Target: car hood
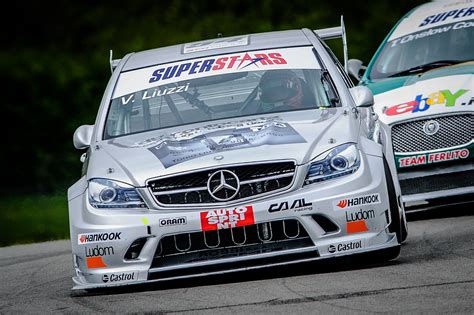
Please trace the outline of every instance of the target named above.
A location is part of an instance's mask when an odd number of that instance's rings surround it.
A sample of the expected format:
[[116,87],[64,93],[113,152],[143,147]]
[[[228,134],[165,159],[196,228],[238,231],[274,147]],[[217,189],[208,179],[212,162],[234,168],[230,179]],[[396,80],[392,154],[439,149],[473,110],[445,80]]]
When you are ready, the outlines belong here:
[[387,124],[393,124],[400,121],[414,119],[428,116],[448,114],[457,112],[474,111],[473,93],[474,81],[473,75],[474,73],[474,62],[467,62],[459,65],[441,68],[426,72],[421,75],[406,77],[404,79],[394,78],[391,84],[389,79],[382,82],[369,84],[368,87],[375,91],[380,91],[382,88],[376,86],[377,84],[382,85],[384,89],[389,86],[393,86],[388,91],[376,94],[374,98],[375,103],[374,110],[378,114],[381,121]]
[[89,160],[88,178],[105,177],[131,183],[137,187],[146,185],[146,179],[205,168],[263,161],[282,160],[293,160],[298,164],[304,164],[320,154],[340,144],[357,141],[358,133],[358,120],[351,114],[344,113],[344,108],[337,109],[309,110],[263,115],[256,118],[238,118],[208,122],[152,131],[120,137],[100,142],[94,148]]

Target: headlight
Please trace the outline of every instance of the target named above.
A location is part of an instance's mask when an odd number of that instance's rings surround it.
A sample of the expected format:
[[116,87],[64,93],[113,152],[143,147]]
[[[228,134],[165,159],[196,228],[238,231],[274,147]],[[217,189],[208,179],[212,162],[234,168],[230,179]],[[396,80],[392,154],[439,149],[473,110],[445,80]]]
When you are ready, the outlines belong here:
[[353,173],[360,167],[360,156],[358,150],[354,144],[345,144],[337,147],[332,150],[323,158],[311,163],[304,183],[305,185],[323,181],[346,175]]
[[92,206],[96,208],[144,208],[146,205],[138,193],[135,187],[121,182],[104,179],[91,179],[89,182],[88,189],[89,201]]

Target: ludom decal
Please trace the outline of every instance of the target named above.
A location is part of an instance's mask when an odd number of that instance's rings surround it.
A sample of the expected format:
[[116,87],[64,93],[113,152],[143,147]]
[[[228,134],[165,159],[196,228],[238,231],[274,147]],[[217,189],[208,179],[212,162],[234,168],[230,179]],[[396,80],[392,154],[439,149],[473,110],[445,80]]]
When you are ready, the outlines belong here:
[[217,230],[221,229],[225,229],[243,226],[250,225],[255,223],[254,219],[253,206],[244,206],[228,209],[221,209],[202,212],[200,213],[201,225],[203,231]]
[[88,269],[101,268],[107,267],[103,260],[103,256],[107,256],[114,255],[114,249],[112,246],[102,247],[98,246],[100,245],[96,245],[96,247],[90,248],[86,247],[85,249],[85,253],[87,266]]
[[306,202],[304,198],[300,199],[297,199],[293,201],[290,202],[286,201],[279,203],[271,204],[268,210],[269,213],[287,210],[293,210],[297,211],[312,210],[312,203],[310,202]]
[[368,230],[367,223],[366,225],[366,220],[375,218],[375,211],[373,210],[362,210],[362,209],[356,212],[346,212],[345,217],[346,215],[346,225],[347,233],[350,234],[354,233],[367,232]]
[[[438,104],[444,104],[444,106],[449,107],[455,106],[455,103],[458,98],[463,95],[470,90],[461,89],[454,93],[449,90],[442,90],[427,95],[427,97],[423,97],[423,94],[417,95],[414,100],[396,105],[387,108],[384,113],[385,115],[392,116],[399,115],[407,113],[412,113],[423,112],[436,105],[442,106]],[[463,103],[460,105],[472,105],[474,102],[472,99],[469,103]]]
[[121,236],[122,232],[108,232],[104,233],[96,233],[78,234],[78,245],[82,245],[86,244],[95,243],[105,242],[116,241],[121,240]]
[[455,150],[440,152],[425,154],[421,154],[413,156],[406,157],[402,157],[398,159],[399,167],[406,167],[422,165],[447,161],[457,160],[462,159],[466,159],[470,153],[468,149],[458,149]]
[[365,205],[378,204],[381,202],[380,199],[380,195],[381,194],[377,193],[375,194],[371,194],[359,197],[351,198],[347,199],[343,199],[337,202],[336,206],[340,208],[347,208],[357,206]]

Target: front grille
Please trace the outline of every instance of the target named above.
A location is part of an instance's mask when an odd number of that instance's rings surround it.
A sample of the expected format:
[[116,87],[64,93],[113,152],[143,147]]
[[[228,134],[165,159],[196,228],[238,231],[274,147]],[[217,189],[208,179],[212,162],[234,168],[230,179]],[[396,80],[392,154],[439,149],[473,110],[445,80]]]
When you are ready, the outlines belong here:
[[248,256],[299,248],[310,247],[314,245],[303,226],[296,220],[281,220],[233,228],[202,232],[185,233],[166,236],[161,239],[157,248],[151,268],[157,268],[164,267],[236,257]]
[[240,184],[240,188],[238,194],[231,200],[237,200],[251,197],[288,188],[292,182],[295,171],[295,166],[294,162],[277,162],[275,163],[269,163],[235,166],[208,170],[152,180],[148,185],[159,204],[166,205],[172,205],[195,204],[202,205],[216,203],[220,201],[213,198],[208,191],[207,185],[209,177],[218,170],[227,170],[232,172],[239,178]]
[[[470,114],[463,114],[461,115],[452,115],[420,120],[397,124],[392,127],[392,139],[394,152],[400,153],[426,151],[449,148],[461,145],[467,144],[474,139],[474,115]],[[426,135],[423,129],[424,124],[431,120],[439,122],[439,129],[437,133],[433,135]]]
[[434,175],[414,178],[408,179],[400,180],[400,184],[403,195],[411,195],[415,194],[432,192],[452,189],[470,187],[474,187],[474,170],[472,171],[468,171],[453,173]]

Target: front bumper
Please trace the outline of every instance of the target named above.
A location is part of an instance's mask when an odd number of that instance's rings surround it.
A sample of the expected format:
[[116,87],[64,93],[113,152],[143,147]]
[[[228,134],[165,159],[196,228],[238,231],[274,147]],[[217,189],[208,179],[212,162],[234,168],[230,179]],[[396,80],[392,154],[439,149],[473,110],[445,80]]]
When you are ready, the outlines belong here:
[[[397,237],[387,229],[391,221],[387,188],[382,158],[365,154],[358,172],[341,178],[292,189],[279,195],[222,209],[196,210],[99,210],[89,206],[86,191],[69,201],[69,210],[73,258],[76,275],[73,279],[75,285],[73,289],[88,289],[132,284],[238,271],[368,252],[398,246]],[[237,224],[234,228],[217,224],[210,228],[209,224],[220,220],[223,215],[227,217],[243,208],[247,209],[243,217],[235,217]],[[214,235],[221,239],[222,245],[208,241],[207,248],[192,248],[194,238],[206,235]],[[289,226],[280,228],[279,238],[264,239],[265,232],[257,232],[270,228],[277,234],[277,225],[285,223],[293,224],[291,234]],[[247,230],[249,240],[256,237],[261,239],[247,244],[230,232]],[[131,245],[139,239],[146,241],[136,257],[129,255]],[[221,215],[204,222],[210,213]],[[164,240],[175,240],[170,245],[166,245]],[[224,243],[230,239],[234,242],[233,246]],[[298,236],[294,231],[298,227]]]

